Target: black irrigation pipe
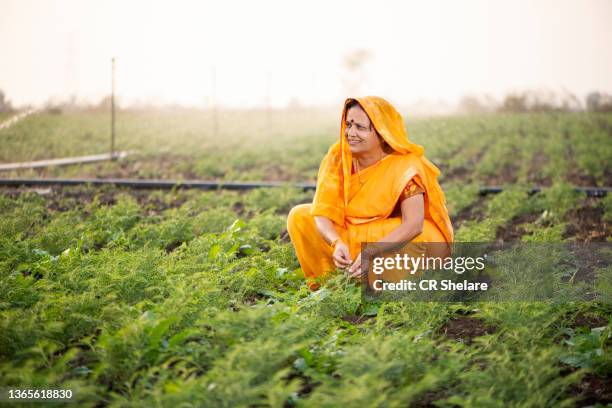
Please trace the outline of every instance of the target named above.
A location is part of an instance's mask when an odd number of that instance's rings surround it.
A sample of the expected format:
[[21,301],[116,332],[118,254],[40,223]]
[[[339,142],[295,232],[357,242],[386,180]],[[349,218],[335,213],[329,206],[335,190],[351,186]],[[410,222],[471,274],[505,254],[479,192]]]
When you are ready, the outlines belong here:
[[89,185],[97,186],[106,185],[113,185],[119,187],[126,187],[136,189],[168,189],[179,188],[209,190],[216,190],[220,189],[231,190],[248,190],[258,188],[280,187],[287,186],[299,188],[306,190],[314,190],[317,186],[313,183],[297,183],[291,184],[287,182],[226,182],[193,180],[151,179],[130,179],[108,178],[78,178],[70,179],[48,178],[0,178],[0,186],[62,186]]
[[[218,189],[243,191],[258,188],[281,187],[287,186],[309,190],[313,190],[317,187],[315,183],[262,182],[225,182],[190,180],[130,179],[108,178],[80,178],[70,179],[48,178],[0,178],[0,186],[64,186],[87,185],[99,186],[104,185],[111,185],[136,189],[169,189],[180,188],[210,190],[218,190]],[[612,191],[611,187],[575,187],[576,191],[585,193],[590,197],[603,197]],[[479,189],[479,195],[496,194],[502,192],[505,188],[498,186],[484,186]],[[529,191],[530,195],[540,192],[543,187],[532,187]]]
[[[574,187],[574,190],[578,192],[585,193],[589,197],[605,197],[608,193],[612,192],[612,188],[608,187]],[[497,186],[487,186],[483,187],[480,187],[479,192],[480,195],[496,194],[502,192],[504,188]],[[528,194],[531,195],[538,193],[544,189],[543,187],[533,187],[529,189]]]

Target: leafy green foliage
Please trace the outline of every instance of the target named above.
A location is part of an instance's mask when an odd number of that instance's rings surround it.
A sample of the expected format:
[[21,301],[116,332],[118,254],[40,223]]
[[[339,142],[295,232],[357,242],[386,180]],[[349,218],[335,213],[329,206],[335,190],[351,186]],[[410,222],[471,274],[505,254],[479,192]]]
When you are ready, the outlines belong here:
[[[62,195],[28,192],[0,196],[0,386],[71,388],[84,406],[356,406],[572,406],[568,392],[586,372],[605,380],[610,374],[610,327],[573,327],[568,317],[582,306],[572,301],[560,304],[533,302],[454,304],[430,302],[385,303],[364,301],[359,287],[340,273],[332,274],[316,292],[308,289],[286,232],[286,214],[292,206],[312,200],[312,193],[287,187],[255,190],[246,193],[181,191],[121,194],[120,189],[64,189]],[[475,210],[456,232],[457,241],[487,242],[499,239],[501,230],[512,228],[526,242],[562,241],[573,221],[567,217],[585,201],[567,181],[586,176],[600,184],[605,181],[610,149],[600,148],[606,141],[605,116],[569,114],[552,117],[544,115],[499,115],[411,120],[407,125],[411,139],[426,146],[427,156],[442,169],[442,180],[452,217]],[[247,132],[231,112],[219,119],[221,145],[208,134],[213,120],[208,114],[181,112],[167,113],[120,112],[118,122],[121,148],[141,150],[127,161],[49,169],[49,176],[107,176],[127,173],[133,176],[249,180],[314,181],[319,160],[337,136],[337,115],[315,118],[293,114],[265,126],[256,113]],[[106,115],[68,113],[61,117],[43,114],[26,119],[3,133],[3,160],[33,159],[100,152],[107,148]],[[610,266],[596,270],[596,316],[609,316]],[[484,322],[491,331],[468,333],[469,341],[451,336],[448,325],[458,317]],[[550,260],[554,254],[529,253],[536,266],[554,268],[555,278],[571,277],[576,270]],[[477,185],[517,183],[500,194],[479,199]],[[610,222],[611,195],[599,201],[605,222]],[[515,278],[528,269],[524,263],[500,272]],[[527,186],[533,183],[551,185],[539,194],[527,196]],[[518,285],[517,290],[541,290]],[[34,175],[27,171],[11,174]]]
[[569,350],[560,358],[560,362],[576,368],[585,368],[592,369],[603,376],[609,376],[612,372],[612,360],[609,348],[612,343],[612,330],[608,327],[599,327],[591,329],[583,328],[577,330],[567,329],[566,334],[570,337],[563,342],[569,346]]

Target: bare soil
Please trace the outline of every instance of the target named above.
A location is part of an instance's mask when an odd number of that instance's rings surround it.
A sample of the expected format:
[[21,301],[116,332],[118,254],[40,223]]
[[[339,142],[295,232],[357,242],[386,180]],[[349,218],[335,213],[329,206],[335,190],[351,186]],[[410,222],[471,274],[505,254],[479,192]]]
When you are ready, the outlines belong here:
[[477,337],[494,333],[497,329],[493,326],[488,325],[480,319],[462,316],[458,316],[450,319],[443,325],[439,331],[441,334],[453,340],[463,342],[469,345]]
[[516,164],[510,164],[500,169],[498,173],[492,176],[486,177],[483,181],[485,185],[498,186],[503,186],[503,185],[516,183],[518,176],[517,176],[519,168]]
[[533,156],[530,164],[527,177],[527,181],[536,185],[541,186],[548,187],[552,185],[552,181],[550,177],[544,175],[541,171],[549,161],[548,157],[545,153],[541,151],[537,151]]
[[612,403],[612,377],[603,378],[590,373],[585,375],[579,383],[572,386],[569,391],[571,395],[578,398],[578,402],[576,406],[581,407],[593,406],[596,404],[607,404]]
[[71,210],[93,202],[96,196],[101,205],[115,205],[120,194],[128,194],[134,198],[142,208],[146,210],[148,215],[156,215],[161,213],[167,209],[180,207],[187,199],[185,196],[177,195],[169,202],[162,200],[157,196],[151,194],[157,190],[145,190],[114,188],[110,189],[61,187],[37,188],[0,187],[0,194],[13,198],[17,198],[22,194],[34,192],[41,195],[47,199],[47,208],[52,211],[62,212]]
[[602,327],[608,325],[608,319],[604,318],[605,317],[589,314],[587,314],[580,312],[574,317],[571,327],[575,328],[584,327],[593,328]]
[[[580,171],[576,166],[572,166],[570,170],[566,175],[566,180],[571,184],[581,187],[586,187],[599,186],[596,178],[590,175],[585,174]],[[611,184],[605,184],[609,186]]]
[[465,208],[460,211],[456,216],[452,218],[452,224],[455,229],[461,226],[465,221],[472,220],[476,220],[478,221],[483,219],[484,213],[483,204],[486,199],[484,196],[479,196],[472,204]]
[[574,237],[577,241],[584,242],[605,242],[608,238],[612,236],[612,226],[603,219],[604,211],[602,207],[598,206],[597,198],[589,197],[582,206],[569,212],[565,217],[568,222],[568,226],[564,234],[564,238]]
[[437,391],[428,391],[423,394],[418,401],[411,406],[415,407],[424,408],[429,408],[438,407],[435,403],[437,401],[448,398],[453,395],[447,390],[441,390]]
[[459,182],[468,182],[470,178],[471,172],[467,168],[461,167],[456,167],[451,170],[443,171],[442,172],[444,182],[448,181]]
[[375,316],[368,316],[364,315],[360,316],[350,315],[344,315],[346,316],[342,316],[342,320],[352,324],[355,325],[359,325],[375,319]]
[[540,215],[536,213],[531,213],[527,214],[524,214],[513,218],[508,225],[500,226],[497,231],[496,240],[502,242],[513,242],[520,241],[521,237],[527,232],[524,227],[524,224],[528,224],[533,222],[537,220]]

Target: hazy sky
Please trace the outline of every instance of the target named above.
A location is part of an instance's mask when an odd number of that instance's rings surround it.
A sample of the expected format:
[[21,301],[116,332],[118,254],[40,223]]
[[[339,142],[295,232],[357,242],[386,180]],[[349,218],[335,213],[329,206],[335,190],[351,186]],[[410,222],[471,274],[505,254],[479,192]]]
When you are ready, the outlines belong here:
[[[378,94],[398,103],[408,103],[422,98],[455,101],[465,93],[488,93],[498,98],[509,91],[535,88],[572,91],[581,97],[593,90],[612,92],[612,0],[559,0],[339,1],[168,1],[0,0],[0,87],[15,104],[38,103],[71,95],[94,101],[110,92],[110,57],[117,57],[117,92],[124,103],[149,100],[206,106],[214,95],[215,102],[228,106],[255,106],[267,103],[281,107],[294,97],[304,104],[336,104],[351,92],[350,83],[360,83],[359,94]],[[367,50],[371,56],[364,63],[361,75],[349,72],[344,63],[346,56],[359,50]]]

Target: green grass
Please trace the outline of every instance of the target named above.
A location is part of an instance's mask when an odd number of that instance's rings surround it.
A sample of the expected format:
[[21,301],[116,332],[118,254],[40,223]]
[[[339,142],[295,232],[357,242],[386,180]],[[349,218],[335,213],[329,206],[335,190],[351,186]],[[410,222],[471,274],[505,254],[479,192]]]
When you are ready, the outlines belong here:
[[[22,170],[7,175],[86,176],[117,176],[145,178],[191,178],[237,180],[263,180],[314,181],[321,158],[338,135],[338,115],[334,112],[319,110],[272,111],[269,117],[261,111],[220,111],[215,122],[212,112],[191,110],[168,110],[148,112],[120,111],[117,116],[117,149],[135,151],[133,156],[117,163],[101,163],[40,170]],[[611,114],[568,113],[564,114],[506,114],[436,118],[407,118],[407,127],[411,140],[426,146],[426,156],[442,168],[442,181],[485,184],[551,184],[564,181],[586,185],[605,185],[610,183],[610,172],[606,170],[612,156],[609,140],[612,118]],[[96,112],[70,112],[55,114],[42,112],[31,116],[11,127],[0,132],[4,147],[0,153],[0,162],[14,162],[102,153],[110,150],[110,123],[108,114]]]
[[[74,187],[42,194],[4,190],[0,204],[0,387],[72,389],[82,406],[268,406],[327,407],[348,406],[573,406],[597,399],[592,392],[581,395],[575,391],[592,379],[611,380],[610,266],[596,270],[596,301],[479,303],[383,302],[362,299],[360,288],[339,274],[314,293],[307,288],[292,247],[285,235],[286,214],[293,205],[312,200],[312,193],[289,188],[255,190],[248,192],[153,191],[145,193],[113,188]],[[503,115],[407,120],[410,137],[426,146],[428,157],[441,166],[450,215],[471,214],[455,231],[458,241],[495,241],[508,229],[516,229],[516,241],[558,242],[583,236],[572,227],[604,229],[608,237],[612,210],[609,197],[592,202],[573,191],[571,180],[580,175],[605,184],[609,150],[587,148],[587,141],[602,140],[610,115],[569,114],[565,115]],[[123,162],[60,168],[19,174],[68,176],[125,174],[140,177],[313,180],[319,160],[336,136],[337,119],[320,112],[281,114],[275,111],[270,129],[261,113],[228,113],[219,123],[220,140],[211,138],[211,118],[201,112],[119,113],[119,144],[122,149],[139,149],[140,155]],[[107,117],[100,114],[35,115],[0,133],[4,141],[2,162],[102,152],[107,146]],[[501,194],[478,198],[478,183],[503,181],[509,187]],[[587,208],[598,217],[594,226],[575,219],[576,210]],[[470,322],[482,330],[453,334],[453,323]],[[528,196],[526,186],[539,180],[551,184],[539,194]],[[552,254],[534,253],[529,256],[545,265]],[[497,169],[506,168],[512,179],[499,179]],[[572,271],[561,262],[557,275]]]

